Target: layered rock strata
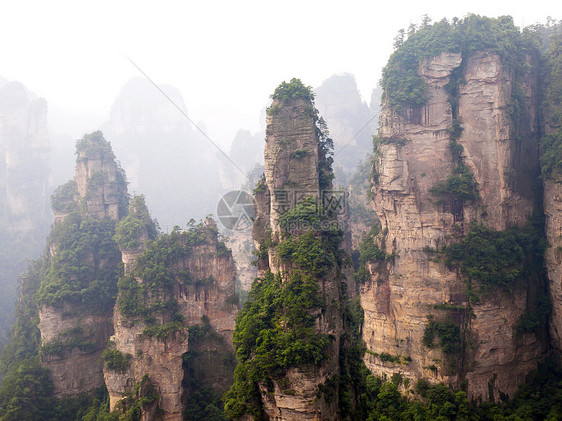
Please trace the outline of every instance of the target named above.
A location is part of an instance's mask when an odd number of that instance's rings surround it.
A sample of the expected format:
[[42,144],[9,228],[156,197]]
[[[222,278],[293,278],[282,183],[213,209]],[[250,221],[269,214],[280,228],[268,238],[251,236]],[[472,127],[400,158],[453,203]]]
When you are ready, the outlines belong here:
[[[221,361],[213,359],[212,355],[219,355],[221,351],[232,352],[232,334],[238,308],[235,292],[235,267],[231,254],[219,240],[216,224],[209,218],[205,224],[189,232],[197,236],[197,242],[187,253],[166,263],[160,262],[142,242],[136,250],[122,250],[126,258],[125,275],[131,277],[133,283],[139,286],[139,295],[134,298],[135,302],[153,309],[150,314],[143,312],[131,314],[123,303],[128,290],[121,288],[114,314],[115,334],[111,337],[110,348],[127,360],[125,366],[117,367],[106,364],[104,370],[105,382],[109,392],[111,410],[123,399],[131,396],[137,384],[141,384],[143,378],[146,374],[158,396],[157,405],[163,420],[182,420],[185,407],[185,392],[182,385],[185,375],[183,363],[186,355],[190,348],[189,327],[197,325],[207,327],[220,336],[218,348],[213,348],[213,344],[208,346],[212,369],[206,374],[211,378],[215,372],[221,372]],[[143,279],[142,272],[137,270],[140,259],[153,265],[164,264],[172,273],[172,283],[167,289],[157,290],[145,285],[160,282],[159,278]],[[169,247],[174,248],[172,242],[184,242],[188,235],[180,233],[169,238]],[[143,419],[151,419],[150,408],[143,407]],[[217,384],[222,385],[233,374],[227,373]],[[174,308],[171,314],[165,307]],[[211,348],[219,353],[213,354]],[[174,319],[180,324],[174,325]]]
[[[324,227],[308,226],[306,218],[292,221],[293,225],[285,226],[281,223],[282,216],[306,200],[315,204],[317,212],[321,213],[331,192],[331,182],[323,182],[323,175],[331,179],[331,168],[326,169],[324,152],[321,145],[313,105],[309,99],[274,99],[267,117],[265,156],[265,177],[255,190],[255,209],[256,217],[253,229],[253,236],[258,250],[269,242],[276,244],[290,237],[296,239],[308,232],[315,232],[320,237]],[[288,368],[283,379],[271,378],[271,384],[262,381],[259,385],[263,410],[271,420],[338,420],[337,399],[327,400],[318,387],[330,382],[339,373],[338,354],[342,324],[340,311],[342,274],[335,266],[325,275],[317,279],[320,288],[322,300],[327,304],[321,315],[317,314],[314,331],[332,337],[332,343],[327,351],[326,359],[318,365],[306,365]],[[296,264],[280,257],[275,246],[267,249],[267,255],[258,259],[259,276],[263,276],[268,272],[279,275],[284,284],[299,270]],[[330,223],[338,223],[335,218]]]
[[559,99],[562,94],[562,87],[559,82],[562,75],[562,45],[560,33],[553,32],[550,42],[549,55],[543,63],[545,76],[543,86],[543,137],[541,141],[541,149],[542,177],[544,189],[544,197],[543,204],[545,216],[545,230],[548,244],[545,254],[545,265],[548,273],[552,310],[550,328],[551,344],[558,352],[562,352],[562,157],[560,153],[560,146],[562,142],[562,105]]
[[[533,334],[515,335],[515,325],[527,309],[528,289],[520,288],[511,293],[499,291],[481,297],[481,301],[470,305],[461,273],[451,270],[431,253],[467,233],[474,222],[496,230],[524,224],[536,208],[538,196],[533,181],[537,176],[536,74],[529,72],[523,81],[525,106],[530,116],[528,123],[515,127],[507,111],[514,83],[512,74],[495,54],[483,52],[464,59],[460,53],[444,53],[420,63],[418,72],[429,86],[429,97],[426,105],[397,114],[387,103],[382,105],[380,133],[382,138],[375,161],[374,207],[382,223],[381,248],[392,258],[370,265],[371,279],[361,287],[361,302],[365,312],[363,335],[368,350],[364,361],[373,373],[391,375],[397,373],[412,379],[424,377],[457,387],[466,386],[469,398],[487,400],[505,394],[511,396],[545,351],[544,344]],[[445,88],[460,65],[463,78],[459,88],[458,118],[464,128],[455,143],[463,147],[461,160],[474,176],[480,199],[462,204],[437,199],[432,189],[452,172],[455,165],[450,144],[453,124],[453,110]],[[438,348],[428,349],[423,340],[429,313],[440,320],[451,319],[460,326],[466,345],[458,356],[448,356]]]
[[[116,162],[109,143],[105,141],[101,132],[96,132],[77,142],[76,178],[55,191],[52,202],[56,218],[49,247],[52,272],[43,282],[42,288],[50,298],[41,300],[39,311],[39,327],[41,334],[42,354],[42,364],[51,371],[55,396],[62,397],[87,393],[103,385],[101,356],[113,331],[111,305],[106,309],[93,308],[75,297],[80,295],[78,285],[87,290],[93,284],[108,283],[107,288],[115,288],[117,281],[117,269],[122,257],[112,239],[113,233],[111,222],[104,226],[101,222],[96,226],[106,231],[95,233],[100,237],[108,238],[109,243],[104,245],[104,250],[97,249],[97,238],[83,230],[89,226],[87,220],[116,220],[123,215],[123,208],[127,202],[127,193],[124,175]],[[57,290],[66,288],[76,291],[74,296],[66,295],[60,300],[56,298]],[[81,238],[81,244],[61,242],[65,235]],[[61,263],[69,266],[66,270],[57,267],[60,263],[52,263],[58,252],[63,254]]]

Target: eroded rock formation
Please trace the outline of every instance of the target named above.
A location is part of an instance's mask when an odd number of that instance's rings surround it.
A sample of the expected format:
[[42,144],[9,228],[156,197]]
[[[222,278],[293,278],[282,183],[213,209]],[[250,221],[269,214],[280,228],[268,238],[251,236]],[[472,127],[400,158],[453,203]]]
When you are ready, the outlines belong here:
[[548,57],[544,62],[545,72],[543,109],[544,115],[543,137],[541,141],[541,160],[543,176],[544,197],[545,228],[548,245],[545,254],[545,262],[548,273],[552,308],[552,313],[550,330],[552,345],[558,352],[562,351],[562,155],[561,151],[562,139],[562,105],[559,99],[562,94],[562,86],[560,82],[562,75],[562,40],[560,32],[555,32],[552,37]]
[[[260,278],[254,283],[251,309],[260,305],[269,306],[274,318],[279,317],[286,325],[278,331],[272,327],[270,356],[279,364],[276,353],[286,353],[285,361],[302,361],[298,363],[292,362],[264,370],[257,367],[262,357],[259,350],[250,350],[252,357],[238,361],[243,367],[240,372],[256,370],[264,377],[258,384],[260,397],[259,411],[264,413],[272,420],[339,420],[337,398],[329,398],[337,395],[335,380],[339,372],[339,339],[343,331],[341,313],[343,275],[338,262],[311,264],[302,261],[310,258],[311,263],[315,257],[306,253],[286,250],[307,245],[316,251],[326,246],[328,233],[332,229],[335,250],[339,249],[342,238],[336,234],[337,217],[328,210],[327,201],[331,194],[331,170],[323,132],[320,128],[310,93],[298,80],[293,79],[289,84],[281,84],[268,111],[265,152],[265,176],[255,189],[256,213],[253,235],[258,251],[258,268]],[[288,300],[281,309],[257,292],[261,285],[277,285],[281,300]],[[327,340],[326,345],[319,347],[318,352],[325,356],[314,363],[302,346],[313,348],[323,337]],[[304,313],[298,327],[289,315],[293,300],[304,300],[298,311]],[[283,335],[294,338],[295,350],[284,349]],[[237,340],[243,343],[248,339],[243,339],[249,332],[240,332]],[[310,330],[306,337],[302,337],[301,329],[309,329],[307,323],[311,323]],[[235,401],[246,400],[248,396],[236,396]],[[283,95],[284,89],[288,89],[287,98]],[[239,402],[231,402],[231,406],[236,406]]]
[[[537,207],[539,196],[535,183],[537,175],[537,78],[535,69],[523,75],[523,105],[529,118],[514,125],[507,109],[512,100],[514,76],[494,53],[482,52],[463,58],[460,53],[444,53],[420,63],[418,73],[428,85],[428,100],[424,106],[406,108],[403,113],[395,112],[387,102],[382,106],[380,136],[374,171],[373,205],[381,221],[380,246],[387,255],[387,260],[370,264],[371,279],[361,287],[361,302],[365,312],[363,335],[368,350],[364,361],[374,374],[401,374],[412,379],[424,377],[459,387],[467,387],[469,398],[488,400],[503,394],[511,396],[545,351],[545,344],[533,333],[516,334],[516,323],[526,313],[529,302],[536,292],[530,285],[518,286],[511,292],[496,289],[493,293],[482,294],[478,302],[471,301],[461,272],[450,267],[434,253],[465,235],[475,223],[495,230],[524,225]],[[459,159],[473,175],[479,199],[462,201],[436,195],[435,187],[458,169]],[[427,315],[459,326],[463,344],[457,354],[448,354],[440,348],[423,345],[430,320]],[[445,88],[454,76],[458,82],[458,102],[452,104]],[[454,126],[460,122],[463,131],[454,135]]]
[[[119,403],[127,410],[127,400],[134,396],[135,386],[143,384],[143,379],[146,375],[158,398],[142,406],[143,419],[182,420],[186,397],[183,383],[189,374],[186,369],[188,351],[194,352],[192,342],[199,353],[205,352],[208,371],[204,374],[209,384],[220,392],[229,386],[232,376],[232,367],[224,367],[225,352],[232,353],[232,335],[238,306],[235,293],[235,268],[231,253],[218,237],[218,231],[213,219],[207,219],[206,223],[182,232],[176,231],[162,237],[147,247],[144,240],[151,237],[145,235],[146,231],[139,230],[136,244],[120,242],[125,262],[125,276],[120,282],[120,290],[114,314],[115,333],[111,338],[105,361],[104,375],[112,410]],[[199,337],[203,334],[213,332],[202,346]],[[154,415],[154,405],[159,409],[159,416]],[[129,216],[122,223],[130,223]]]
[[128,200],[124,174],[117,164],[109,144],[99,131],[85,137],[77,143],[77,161],[75,178],[55,191],[52,202],[56,220],[50,236],[49,252],[46,263],[49,267],[46,271],[39,292],[39,328],[41,333],[42,355],[42,364],[51,371],[55,397],[74,396],[88,392],[103,385],[101,356],[109,338],[113,333],[112,310],[121,255],[113,239],[115,221],[122,216]]

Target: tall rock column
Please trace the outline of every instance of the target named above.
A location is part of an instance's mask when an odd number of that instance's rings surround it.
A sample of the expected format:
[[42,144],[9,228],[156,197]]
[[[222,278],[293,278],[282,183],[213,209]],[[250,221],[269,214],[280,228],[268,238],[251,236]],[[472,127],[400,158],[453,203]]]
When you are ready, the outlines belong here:
[[[538,284],[520,277],[512,289],[495,287],[492,292],[480,292],[480,283],[463,272],[464,266],[445,257],[444,247],[456,243],[467,245],[466,235],[481,226],[482,238],[497,238],[508,227],[523,226],[536,208],[538,201],[537,190],[532,181],[536,177],[537,137],[536,111],[537,73],[531,70],[516,82],[513,71],[505,66],[496,54],[485,52],[464,56],[460,53],[444,52],[434,57],[421,60],[416,73],[427,87],[427,100],[423,106],[404,107],[400,112],[390,105],[389,91],[381,113],[380,137],[376,142],[374,173],[373,204],[382,224],[378,245],[387,257],[367,265],[372,277],[361,288],[361,302],[365,312],[363,335],[367,348],[365,362],[373,373],[390,375],[398,373],[413,380],[424,377],[436,382],[443,381],[455,387],[465,387],[470,399],[496,399],[502,394],[511,395],[546,350],[539,331],[537,335],[517,330],[518,323],[530,311],[529,306],[536,299]],[[514,122],[508,113],[515,82],[523,85],[520,105],[531,117]],[[522,258],[517,256],[517,268],[523,267]]]
[[562,106],[559,99],[562,94],[562,87],[560,83],[562,76],[562,36],[555,32],[552,37],[550,46],[545,64],[546,76],[543,82],[544,96],[543,110],[544,114],[544,134],[541,140],[541,161],[543,177],[544,197],[545,227],[548,245],[545,255],[546,268],[548,272],[550,292],[552,301],[552,313],[550,330],[552,344],[557,351],[562,352]]
[[226,409],[233,418],[266,416],[273,420],[334,420],[339,418],[338,407],[339,340],[342,333],[342,255],[339,248],[344,235],[339,228],[336,212],[326,204],[331,196],[331,159],[328,155],[329,140],[315,109],[312,92],[296,78],[289,83],[282,83],[272,96],[273,101],[268,110],[265,152],[265,175],[255,188],[256,216],[253,232],[257,246],[259,277],[253,284],[248,303],[239,317],[234,337],[238,361],[234,386],[227,395]]
[[51,371],[55,396],[59,397],[72,396],[89,392],[103,385],[101,355],[113,330],[112,315],[121,261],[121,254],[113,238],[116,220],[122,215],[122,207],[126,205],[128,199],[124,173],[117,164],[110,145],[103,137],[102,132],[94,132],[77,142],[77,161],[75,178],[56,189],[51,200],[56,219],[49,238],[49,255],[46,259],[46,269],[37,297],[39,308],[39,327],[41,334],[41,350],[42,364]]

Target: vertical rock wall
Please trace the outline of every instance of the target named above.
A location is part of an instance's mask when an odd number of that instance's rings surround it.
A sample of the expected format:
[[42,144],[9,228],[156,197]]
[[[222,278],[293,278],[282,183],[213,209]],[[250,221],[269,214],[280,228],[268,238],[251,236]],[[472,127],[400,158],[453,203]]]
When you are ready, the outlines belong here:
[[[42,364],[51,371],[55,396],[59,397],[74,396],[91,391],[103,385],[103,377],[101,356],[113,331],[112,314],[111,309],[102,313],[96,309],[86,310],[83,305],[70,299],[57,306],[41,305],[39,309],[39,326],[42,346],[63,346],[58,352],[43,353]],[[108,218],[117,221],[123,214],[123,207],[127,202],[127,193],[124,175],[116,162],[110,146],[103,138],[102,132],[94,132],[78,142],[75,179],[76,194],[65,199],[73,205],[57,203],[60,207],[80,213],[82,220]],[[95,256],[111,250],[91,250],[87,256],[82,256],[84,264],[91,273],[115,269],[122,259],[115,244],[117,255],[107,256],[98,261]],[[56,231],[69,215],[69,211],[57,211],[54,231]],[[48,245],[52,257],[59,252],[59,245],[56,240]],[[62,252],[74,254],[75,250],[68,250],[69,244],[63,244]],[[81,230],[81,227],[65,226],[69,230]],[[76,278],[72,282],[81,283],[82,279]],[[111,238],[114,232],[104,234]],[[111,281],[116,286],[117,277]],[[95,279],[93,282],[108,282]],[[96,241],[90,237],[85,241]],[[73,346],[73,342],[79,345]]]
[[550,292],[552,303],[552,311],[550,331],[552,344],[558,351],[562,352],[562,178],[559,174],[552,177],[544,178],[544,197],[545,227],[548,244],[545,254],[545,261],[548,272]]
[[[253,229],[253,234],[257,247],[272,239],[274,243],[282,240],[289,230],[296,238],[312,227],[281,227],[279,221],[280,216],[307,198],[311,198],[322,207],[322,193],[320,181],[320,169],[319,142],[313,112],[313,104],[307,99],[274,99],[267,117],[265,156],[265,179],[256,190],[256,218]],[[293,367],[288,369],[283,381],[290,386],[284,386],[272,378],[273,388],[260,384],[263,410],[271,420],[338,420],[337,399],[327,401],[319,391],[319,386],[328,383],[339,371],[338,359],[340,335],[342,331],[340,279],[341,273],[331,270],[327,275],[318,281],[321,286],[323,300],[327,303],[326,310],[316,321],[315,331],[334,338],[325,361],[316,366]],[[275,274],[279,274],[285,283],[296,269],[293,263],[282,261],[274,247],[269,249],[266,258],[258,261],[259,276],[269,270]]]
[[[238,305],[235,300],[235,267],[231,254],[222,249],[218,242],[216,225],[209,219],[204,227],[199,228],[204,242],[194,247],[187,257],[176,259],[171,269],[176,273],[188,274],[190,282],[184,282],[179,275],[175,279],[169,296],[153,295],[148,289],[140,299],[148,305],[162,299],[177,305],[177,313],[182,316],[182,327],[170,334],[162,335],[150,335],[146,333],[148,325],[143,317],[129,317],[121,313],[118,300],[114,314],[115,335],[111,338],[113,348],[129,358],[128,367],[121,369],[113,369],[106,366],[104,370],[105,381],[109,392],[111,409],[115,408],[118,402],[132,394],[136,384],[140,383],[144,375],[148,375],[159,396],[157,404],[161,411],[161,420],[182,420],[185,406],[182,382],[184,378],[183,356],[190,350],[188,327],[208,323],[211,329],[222,338],[219,346],[232,352],[232,337]],[[139,284],[146,283],[134,271],[136,258],[141,255],[145,245],[136,250],[123,250],[126,274],[133,274]],[[222,361],[212,361],[215,366],[208,374],[211,378],[215,371],[223,373],[221,369]],[[221,384],[228,380],[228,375],[217,383]],[[148,413],[144,413],[145,418],[152,419]]]
[[[545,76],[543,107],[544,119],[542,152],[544,157],[550,155],[551,168],[543,168],[543,173],[545,226],[547,241],[547,247],[545,255],[545,261],[548,274],[552,308],[550,331],[551,337],[551,343],[558,352],[562,352],[562,171],[560,147],[562,140],[562,105],[559,100],[562,93],[562,88],[560,81],[562,74],[562,48],[561,35],[559,31],[553,33],[548,57],[543,63]],[[554,159],[555,165],[551,164]]]
[[[531,178],[537,175],[536,119],[517,129],[512,123],[506,109],[511,97],[513,75],[504,68],[496,55],[482,52],[464,60],[458,53],[444,53],[421,63],[418,72],[429,85],[429,101],[419,109],[409,109],[400,116],[383,103],[380,132],[384,140],[375,159],[374,207],[382,223],[381,247],[394,257],[388,261],[370,265],[371,279],[361,287],[361,302],[365,312],[363,335],[368,351],[364,359],[371,372],[390,375],[398,373],[413,379],[424,377],[460,387],[463,380],[468,380],[468,394],[471,399],[488,399],[503,393],[511,395],[546,349],[532,333],[515,338],[515,323],[526,310],[527,292],[524,288],[509,294],[500,291],[484,297],[472,307],[473,317],[460,310],[468,304],[465,285],[460,274],[450,270],[429,251],[440,248],[469,230],[472,221],[497,230],[524,224],[535,208],[538,198]],[[463,65],[464,80],[459,89],[458,116],[464,129],[457,141],[463,148],[462,160],[474,175],[480,197],[479,201],[464,204],[460,209],[437,198],[430,190],[452,173],[454,161],[450,147],[453,114],[445,88],[454,70]],[[459,325],[470,342],[457,357],[451,358],[437,348],[429,349],[422,344],[428,314],[451,318]],[[536,74],[526,75],[526,104],[531,116],[536,116]]]

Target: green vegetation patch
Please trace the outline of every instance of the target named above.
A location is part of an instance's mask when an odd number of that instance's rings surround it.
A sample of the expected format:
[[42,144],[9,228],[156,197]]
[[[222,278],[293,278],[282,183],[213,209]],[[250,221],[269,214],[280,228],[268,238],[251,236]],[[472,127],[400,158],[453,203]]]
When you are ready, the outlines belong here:
[[[188,272],[175,267],[176,263],[181,259],[189,257],[192,253],[193,248],[206,242],[206,236],[202,224],[196,227],[191,227],[186,231],[181,231],[179,227],[175,227],[170,234],[163,234],[155,241],[151,243],[149,248],[139,256],[130,275],[122,277],[119,281],[119,295],[118,304],[121,314],[127,317],[147,316],[153,311],[160,310],[168,310],[170,303],[146,301],[148,290],[150,296],[169,295],[176,281],[189,282],[190,276]],[[142,279],[142,283],[137,283],[136,278]],[[171,295],[167,298],[171,299]]]
[[131,354],[124,354],[115,348],[115,344],[110,342],[107,347],[104,351],[102,355],[102,360],[106,368],[111,370],[120,371],[124,371],[128,369],[132,356]]
[[[218,257],[225,256],[231,253],[215,228],[190,221],[188,229],[183,232],[179,227],[175,227],[170,234],[161,234],[156,240],[147,242],[148,248],[137,259],[131,273],[120,278],[118,284],[119,293],[117,303],[120,313],[132,322],[136,319],[142,319],[146,325],[143,331],[144,336],[165,339],[175,332],[184,329],[184,320],[173,297],[173,289],[176,284],[202,286],[211,284],[216,281],[211,277],[204,279],[194,279],[189,272],[178,264],[181,260],[192,256],[194,248],[200,245],[206,244],[215,245]],[[145,224],[151,219],[143,211],[139,219]],[[142,283],[136,280],[142,278]]]
[[477,281],[486,290],[497,287],[512,292],[516,281],[520,275],[525,257],[525,251],[521,244],[525,241],[525,234],[516,228],[503,231],[495,231],[481,225],[473,225],[471,229],[460,242],[446,246],[443,250],[445,257],[445,261],[450,267],[457,266],[470,282]]
[[462,345],[460,326],[451,321],[441,322],[434,320],[433,316],[428,316],[428,322],[424,330],[423,341],[424,346],[431,348],[435,348],[435,335],[439,340],[439,345],[442,351],[447,354],[455,354],[461,351]]
[[[184,378],[182,384],[184,392],[185,409],[183,419],[187,421],[226,421],[230,419],[223,412],[224,403],[222,398],[224,393],[232,384],[232,378],[236,362],[234,354],[226,344],[224,337],[219,334],[211,327],[208,317],[202,316],[201,324],[189,326],[189,351],[183,355]],[[220,376],[219,381],[216,376]]]
[[304,85],[300,79],[296,78],[292,78],[289,82],[282,82],[275,90],[271,97],[274,100],[286,101],[290,99],[303,99],[310,102],[314,102],[314,93],[312,87]]
[[299,237],[289,237],[279,243],[276,249],[280,257],[285,261],[295,264],[301,269],[315,276],[320,277],[326,275],[329,269],[334,266],[333,255],[327,251],[323,244],[321,239],[316,236],[313,232],[309,232]]
[[49,242],[55,246],[55,254],[48,259],[48,268],[36,296],[37,304],[61,307],[65,302],[74,304],[92,313],[102,313],[111,309],[114,306],[121,261],[121,254],[113,238],[115,230],[115,221],[105,218],[100,220],[91,218],[84,218],[76,211],[69,214],[63,222],[55,224],[49,237]]
[[356,281],[360,283],[364,283],[370,280],[370,275],[366,265],[369,263],[379,263],[379,264],[379,269],[383,269],[380,265],[386,261],[392,258],[392,255],[385,252],[378,246],[380,231],[380,223],[376,222],[371,228],[370,232],[362,239],[357,250],[352,253],[352,257],[355,270],[354,276]]
[[292,152],[291,151],[290,158],[293,159],[300,159],[306,156],[308,151],[300,149]]
[[57,340],[47,343],[41,345],[40,352],[41,356],[55,355],[61,357],[65,352],[73,349],[77,349],[85,353],[94,351],[96,348],[96,344],[92,339],[92,332],[86,331],[81,326],[77,326],[59,334]]
[[[156,388],[150,379],[148,374],[145,374],[141,380],[135,386],[132,393],[131,393],[117,403],[115,412],[120,412],[123,414],[119,416],[119,421],[140,421],[143,410],[156,405],[160,397]],[[156,413],[160,412],[158,406],[155,411]]]
[[544,66],[545,72],[543,86],[543,110],[545,121],[551,128],[552,132],[543,136],[540,142],[541,158],[541,165],[542,173],[547,176],[554,174],[562,175],[562,36],[561,23],[549,29],[552,33],[549,41],[549,47],[545,55]]
[[83,138],[76,141],[76,154],[93,155],[99,154],[102,159],[115,159],[115,156],[112,150],[110,143],[106,141],[101,131],[97,131],[90,134],[85,135]]
[[73,179],[66,183],[56,188],[51,197],[51,206],[54,212],[71,212],[77,209],[78,205],[76,199],[78,195],[76,184]]
[[258,180],[253,190],[253,194],[256,195],[256,194],[265,192],[267,188],[265,176],[265,174],[262,174]]
[[471,14],[460,20],[455,18],[452,22],[445,20],[432,24],[427,20],[418,28],[411,26],[409,32],[401,31],[395,42],[395,49],[383,71],[382,81],[383,97],[396,112],[403,112],[406,107],[418,107],[424,105],[428,98],[428,86],[422,77],[417,74],[418,68],[422,60],[434,57],[443,52],[454,52],[462,54],[464,60],[477,52],[488,51],[498,54],[504,65],[513,68],[524,65],[523,55],[534,47],[533,43],[523,36],[510,17],[489,18]]
[[446,180],[439,183],[430,189],[431,193],[443,199],[443,200],[450,199],[456,200],[462,202],[477,200],[479,196],[477,184],[471,171],[462,163],[453,167],[453,174],[449,176]]
[[128,215],[117,224],[114,238],[121,249],[128,250],[134,250],[141,246],[141,240],[155,240],[158,234],[157,224],[151,218],[143,195],[133,197],[130,201]]
[[321,209],[319,204],[313,197],[309,196],[303,201],[299,203],[293,208],[283,213],[278,220],[279,225],[283,230],[288,231],[295,228],[302,230],[321,230],[326,219],[321,213]]
[[271,379],[281,379],[289,367],[303,368],[308,365],[317,366],[327,357],[326,350],[331,341],[327,335],[315,332],[315,321],[326,304],[322,301],[318,283],[316,278],[297,270],[283,283],[279,275],[274,275],[268,271],[264,277],[254,282],[247,301],[238,316],[233,339],[235,345],[238,365],[235,371],[235,383],[225,397],[225,410],[231,417],[238,418],[246,413],[261,417],[260,394],[257,388],[257,382],[271,383]]

